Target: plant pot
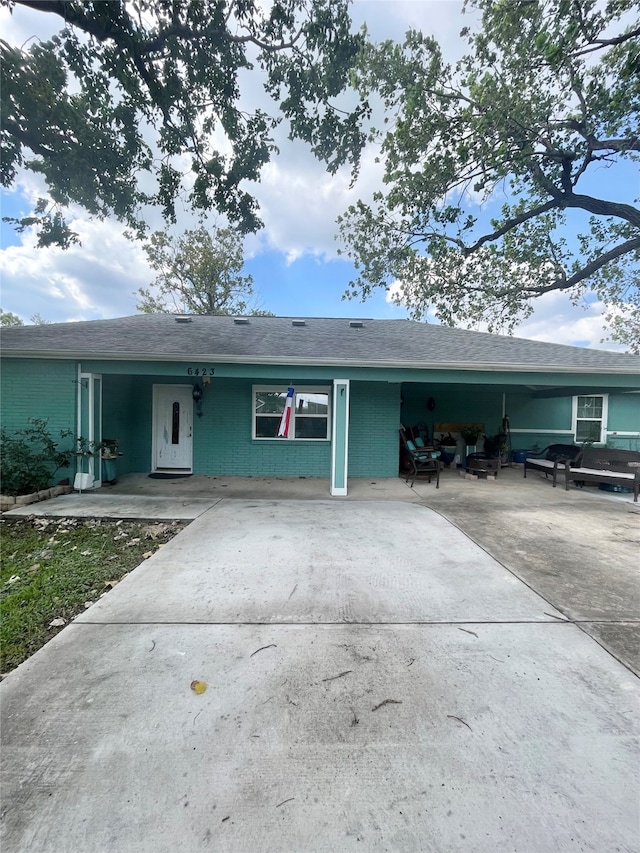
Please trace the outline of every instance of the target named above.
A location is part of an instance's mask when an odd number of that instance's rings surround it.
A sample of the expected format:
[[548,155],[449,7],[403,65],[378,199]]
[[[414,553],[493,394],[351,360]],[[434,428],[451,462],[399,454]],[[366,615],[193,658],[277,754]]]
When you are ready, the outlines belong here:
[[93,475],[89,473],[76,473],[74,481],[74,489],[80,491],[89,489],[93,488],[93,484],[94,480]]
[[521,464],[525,462],[526,457],[534,454],[534,450],[522,449],[512,451],[511,457],[513,462]]
[[448,466],[454,461],[457,451],[457,446],[440,446],[441,456],[440,458],[443,464]]

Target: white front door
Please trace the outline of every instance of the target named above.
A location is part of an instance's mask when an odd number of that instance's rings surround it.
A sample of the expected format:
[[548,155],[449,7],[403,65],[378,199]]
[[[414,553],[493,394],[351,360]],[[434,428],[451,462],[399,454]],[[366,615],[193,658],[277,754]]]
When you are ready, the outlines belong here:
[[191,385],[154,385],[153,448],[153,471],[171,471],[192,472],[192,448],[193,402]]

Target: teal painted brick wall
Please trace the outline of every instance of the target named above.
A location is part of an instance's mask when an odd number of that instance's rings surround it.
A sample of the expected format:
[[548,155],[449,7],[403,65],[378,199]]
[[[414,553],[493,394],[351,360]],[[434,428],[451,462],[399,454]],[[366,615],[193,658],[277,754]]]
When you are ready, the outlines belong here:
[[123,454],[116,462],[118,476],[141,469],[134,466],[131,437],[137,430],[137,404],[134,387],[135,381],[133,377],[103,375],[103,438],[117,440],[119,449]]
[[[636,393],[618,394],[609,396],[609,408],[607,444],[613,447],[618,447],[623,449],[640,450],[640,394]],[[634,433],[636,435],[617,435],[616,431]]]
[[640,451],[640,437],[636,436],[622,436],[616,434],[607,436],[607,447],[616,448],[629,450]]
[[[217,476],[241,476],[330,477],[331,442],[261,441],[252,440],[252,382],[248,380],[213,378],[210,385],[204,387],[201,418],[194,417],[193,473]],[[396,476],[398,471],[399,384],[360,382],[351,384],[351,418],[349,438],[349,477]],[[118,462],[118,473],[150,471],[152,446],[152,405],[154,384],[176,384],[176,377],[131,376],[105,377],[103,388],[104,436],[118,438],[124,456]]]
[[530,393],[524,392],[507,391],[506,404],[512,430],[517,430],[511,434],[511,450],[530,449],[536,451],[541,450],[551,444],[574,444],[574,437],[572,433],[565,434],[552,432],[548,430],[571,430],[572,397],[562,397],[546,399],[534,398]]
[[571,430],[572,404],[572,397],[561,397],[545,399],[541,398],[533,398],[530,394],[507,392],[507,411],[512,429],[553,430]]
[[0,384],[2,409],[1,414],[2,427],[9,430],[23,427],[29,417],[47,418],[52,429],[56,430],[69,428],[75,431],[76,423],[77,371],[76,363],[71,361],[52,361],[28,359],[3,359]]
[[118,473],[150,471],[152,463],[152,432],[153,384],[187,384],[191,386],[192,382],[176,377],[116,375],[109,376],[103,375],[103,435],[108,438],[117,438],[122,456],[118,461]]
[[536,452],[545,448],[552,444],[574,444],[574,437],[572,433],[565,434],[551,433],[535,430],[536,431],[513,433],[511,435],[511,447],[512,451],[521,450],[531,450]]
[[[406,426],[426,425],[430,437],[433,436],[434,423],[461,422],[483,423],[486,434],[496,434],[500,429],[502,417],[502,389],[483,386],[478,387],[463,385],[436,385],[407,383],[402,386],[402,396],[403,400],[401,421]],[[429,410],[427,404],[430,397],[434,400],[435,406],[434,410]]]
[[130,443],[131,447],[132,471],[150,471],[152,466],[152,428],[153,406],[153,387],[154,383],[163,384],[191,384],[186,382],[182,383],[176,378],[168,377],[164,381],[162,377],[142,376],[135,378],[132,388],[132,409],[136,413],[131,425]]
[[609,396],[609,411],[608,424],[609,430],[615,430],[640,432],[640,393],[630,393],[628,394],[618,394]]
[[[500,431],[503,387],[406,383],[402,385],[382,381],[368,382],[353,380],[350,385],[349,477],[396,476],[398,471],[398,428],[400,421],[408,425],[426,423],[431,434],[434,421],[476,421],[484,423],[486,432],[492,434]],[[201,418],[194,417],[194,473],[218,476],[330,476],[331,450],[330,442],[253,441],[251,437],[252,416],[251,399],[252,380],[215,377],[204,389]],[[178,376],[127,375],[113,376],[103,375],[103,435],[118,438],[124,455],[118,462],[118,473],[150,470],[152,462],[152,405],[154,384],[193,384],[194,379]],[[572,440],[572,436],[555,434],[546,430],[569,430],[571,426],[571,398],[535,399],[526,391],[506,389],[506,409],[512,428],[531,431],[512,434],[512,448],[516,449]],[[609,430],[640,431],[640,394],[611,394]],[[622,447],[638,447],[638,438],[611,437],[610,442]],[[28,384],[34,361],[24,360],[25,368],[15,381]],[[295,384],[322,384],[312,378],[304,379],[297,377]],[[436,407],[432,413],[426,408],[429,396],[434,396]],[[55,380],[61,382],[60,362],[54,364]],[[69,378],[75,378],[75,365],[69,364]],[[67,396],[72,405],[75,420],[75,395]],[[270,384],[269,378],[260,378],[260,384]],[[53,386],[46,379],[48,394]],[[400,388],[405,405],[400,406]],[[283,380],[272,380],[273,384],[281,385]]]
[[352,382],[350,390],[350,415],[348,477],[394,477],[398,475],[399,467],[400,385],[380,382]]
[[[484,423],[486,432],[490,434],[499,431],[502,417],[503,389],[453,385],[445,386],[404,384],[402,393],[405,402],[402,408],[402,420],[407,426],[425,422],[431,433],[434,422],[451,422],[474,421]],[[528,392],[505,388],[505,407],[512,429],[530,431],[530,435],[539,436],[538,440],[567,440],[554,437],[553,430],[571,430],[572,397],[535,398]],[[609,394],[609,430],[640,431],[640,394]],[[437,407],[430,413],[426,405],[429,396],[433,396]],[[526,442],[528,433],[522,433]]]
[[[257,441],[251,439],[252,422],[251,401],[252,381],[214,378],[209,386],[205,386],[202,404],[202,417],[196,417],[194,408],[193,439],[193,470],[195,474],[219,476],[313,476],[328,477],[330,473],[331,442]],[[105,436],[118,438],[124,456],[118,463],[119,473],[149,471],[152,464],[152,416],[154,384],[181,384],[179,378],[147,376],[131,377],[110,377],[103,387],[103,416]],[[192,385],[194,380],[185,380],[184,384]]]
[[[210,385],[205,387],[202,403],[202,417],[194,419],[194,470],[201,474],[218,475],[305,477],[330,477],[331,446],[329,441],[304,441],[252,440],[252,382],[248,380],[214,379]],[[259,384],[270,384],[268,379]]]
[[[77,365],[72,361],[62,361],[27,359],[2,359],[0,386],[0,422],[2,427],[9,432],[24,428],[29,418],[45,418],[49,429],[55,441],[59,436],[60,431],[69,429],[76,433]],[[67,477],[72,478],[75,472],[75,464],[69,469],[60,469],[51,483]],[[60,440],[61,447],[73,444],[74,438]]]

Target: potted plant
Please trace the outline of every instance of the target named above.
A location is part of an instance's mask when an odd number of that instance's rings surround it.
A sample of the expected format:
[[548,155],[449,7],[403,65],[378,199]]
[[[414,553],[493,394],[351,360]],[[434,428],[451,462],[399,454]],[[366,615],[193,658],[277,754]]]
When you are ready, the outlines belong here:
[[122,455],[119,451],[117,439],[104,439],[101,445],[101,456],[103,460],[113,460]]
[[91,441],[81,436],[76,439],[76,448],[74,452],[79,461],[78,468],[74,481],[74,488],[79,491],[93,488],[95,474],[94,476],[95,465],[89,465],[89,470],[85,472],[83,460],[99,457],[104,449],[104,442]]
[[102,452],[106,445],[102,442],[91,441],[81,436],[76,439],[76,446],[75,455],[83,457],[90,457]]
[[469,424],[460,430],[462,438],[465,442],[466,446],[471,447],[476,445],[478,439],[482,432],[482,425],[476,424]]
[[101,452],[102,468],[102,482],[111,485],[115,484],[117,477],[116,460],[124,454],[120,452],[117,439],[104,439],[102,443],[103,447]]
[[439,440],[439,448],[441,452],[441,459],[443,463],[448,466],[454,461],[457,451],[457,441],[449,432],[441,437]]

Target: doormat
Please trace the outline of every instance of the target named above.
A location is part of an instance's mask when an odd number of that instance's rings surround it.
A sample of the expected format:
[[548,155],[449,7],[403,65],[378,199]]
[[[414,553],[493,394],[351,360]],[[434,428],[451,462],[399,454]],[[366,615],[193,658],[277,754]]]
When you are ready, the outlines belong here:
[[156,472],[148,475],[151,479],[166,479],[187,478],[193,475],[190,473],[166,473]]

